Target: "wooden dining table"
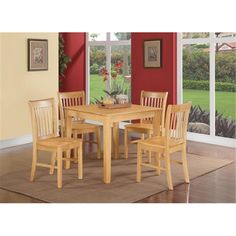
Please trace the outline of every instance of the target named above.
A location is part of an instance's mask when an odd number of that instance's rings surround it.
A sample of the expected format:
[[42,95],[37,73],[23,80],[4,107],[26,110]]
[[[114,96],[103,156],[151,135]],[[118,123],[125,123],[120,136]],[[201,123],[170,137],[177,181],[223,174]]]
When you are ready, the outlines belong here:
[[[160,131],[161,117],[162,109],[132,104],[130,107],[122,108],[115,108],[111,109],[103,108],[95,104],[91,105],[85,105],[77,106],[65,107],[66,127],[66,133],[67,137],[71,137],[72,129],[72,118],[75,117],[90,120],[102,122],[103,126],[103,179],[106,184],[111,183],[111,157],[112,137],[113,135],[114,149],[114,157],[115,159],[119,158],[119,122],[123,121],[132,120],[142,119],[144,118],[153,117],[153,135],[160,135]],[[66,168],[70,168],[70,163],[68,160],[66,163]],[[113,132],[111,131],[113,126]]]

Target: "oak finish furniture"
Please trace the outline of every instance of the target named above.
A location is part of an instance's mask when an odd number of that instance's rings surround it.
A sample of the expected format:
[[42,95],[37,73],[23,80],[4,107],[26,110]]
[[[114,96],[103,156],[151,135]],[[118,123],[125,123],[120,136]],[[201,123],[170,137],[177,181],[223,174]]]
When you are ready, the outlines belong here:
[[[103,124],[103,151],[104,149],[103,158],[103,167],[104,183],[111,183],[111,138],[112,136],[111,127],[113,127],[114,153],[115,159],[117,159],[119,155],[119,122],[128,120],[139,119],[143,119],[149,117],[153,117],[154,121],[154,126],[153,131],[155,135],[160,135],[160,129],[161,113],[162,109],[150,107],[146,107],[132,104],[130,108],[109,109],[101,108],[96,105],[87,105],[72,107],[65,107],[65,109],[67,137],[71,137],[72,123],[72,117],[78,116],[82,119],[88,119],[97,121],[101,121]],[[65,162],[67,163],[66,168],[70,168],[70,162]]]
[[[79,134],[80,135],[82,136],[83,142],[86,142],[93,143],[97,144],[97,158],[100,159],[101,155],[100,133],[100,126],[98,125],[86,123],[85,124],[84,119],[80,119],[75,117],[72,124],[72,137],[77,138]],[[65,118],[64,107],[85,105],[85,95],[84,91],[78,91],[74,92],[59,92],[58,94],[59,106],[61,122],[62,132],[64,135],[65,131]],[[84,134],[88,134],[89,133],[95,133],[96,135],[96,141],[84,140],[83,138]]]
[[[41,100],[29,101],[29,105],[30,109],[32,126],[33,136],[33,150],[32,167],[31,172],[30,181],[34,181],[37,166],[50,168],[50,174],[54,174],[53,173],[55,167],[57,170],[57,187],[60,188],[62,187],[62,160],[71,161],[71,159],[69,156],[70,150],[75,149],[77,150],[78,160],[78,178],[82,180],[83,174],[82,145],[82,139],[74,139],[65,137],[63,138],[57,136],[57,114],[56,109],[53,98]],[[38,162],[38,151],[47,151],[52,153],[51,164],[46,164]],[[67,152],[67,158],[63,158],[63,152]],[[55,166],[55,162],[57,162],[57,166]]]
[[[156,92],[146,91],[142,90],[141,93],[140,100],[140,104],[143,106],[155,107],[160,108],[162,109],[161,120],[161,128],[165,127],[164,126],[164,122],[166,107],[168,92]],[[128,133],[130,132],[141,133],[142,135],[142,139],[144,139],[144,135],[147,134],[149,138],[150,138],[153,132],[153,123],[152,125],[153,119],[149,117],[144,119],[143,119],[138,123],[129,124],[125,126],[124,138],[125,156],[126,160],[128,157],[128,147],[129,143],[137,143],[138,140],[130,141],[128,139]]]
[[[141,182],[141,166],[145,166],[157,169],[157,175],[160,175],[160,171],[162,170],[166,171],[167,179],[168,186],[169,190],[173,190],[173,186],[171,173],[171,169],[170,162],[177,163],[183,165],[184,174],[185,182],[189,184],[189,176],[187,164],[186,153],[186,142],[187,130],[188,118],[191,106],[191,102],[179,105],[169,105],[167,109],[166,119],[165,124],[165,136],[155,136],[146,140],[142,140],[138,142],[137,160],[137,174],[136,178],[137,182]],[[156,153],[155,157],[156,161],[153,163],[142,162],[142,151],[150,151]],[[182,154],[182,160],[180,161],[170,159],[170,154],[181,150]],[[160,158],[164,159],[165,167],[161,167],[161,163]]]

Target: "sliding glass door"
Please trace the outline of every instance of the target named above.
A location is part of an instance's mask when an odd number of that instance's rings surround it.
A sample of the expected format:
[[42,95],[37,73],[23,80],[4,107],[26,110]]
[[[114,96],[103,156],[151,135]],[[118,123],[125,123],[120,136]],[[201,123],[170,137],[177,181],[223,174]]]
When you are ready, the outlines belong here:
[[236,137],[236,33],[230,32],[217,32],[213,33],[205,32],[197,32],[195,33],[183,33],[178,35],[179,59],[178,63],[180,70],[178,78],[179,86],[179,102],[192,101],[192,106],[190,114],[188,130],[190,139],[200,141],[207,140],[212,143],[230,146],[234,146]]

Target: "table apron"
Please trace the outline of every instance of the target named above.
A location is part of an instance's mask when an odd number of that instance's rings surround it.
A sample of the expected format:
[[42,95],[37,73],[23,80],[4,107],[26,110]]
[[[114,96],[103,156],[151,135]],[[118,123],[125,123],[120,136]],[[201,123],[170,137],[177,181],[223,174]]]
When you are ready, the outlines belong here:
[[97,115],[98,114],[85,113],[77,111],[75,111],[67,110],[67,116],[74,117],[78,117],[82,119],[88,119],[98,121],[100,121],[104,123],[106,120],[110,120],[112,122],[119,122],[128,120],[132,120],[141,119],[149,117],[154,117],[156,111],[151,111],[139,112],[127,114],[123,114],[111,116]]
[[145,119],[143,118],[153,117],[155,116],[155,112],[153,111],[149,111],[147,112],[138,112],[130,114],[117,115],[113,117],[112,115],[110,118],[112,122],[118,122],[130,120]]
[[80,112],[78,111],[66,110],[67,117],[77,117],[83,119],[88,119],[98,121],[102,121],[102,122],[107,118],[104,116],[95,114],[87,113]]

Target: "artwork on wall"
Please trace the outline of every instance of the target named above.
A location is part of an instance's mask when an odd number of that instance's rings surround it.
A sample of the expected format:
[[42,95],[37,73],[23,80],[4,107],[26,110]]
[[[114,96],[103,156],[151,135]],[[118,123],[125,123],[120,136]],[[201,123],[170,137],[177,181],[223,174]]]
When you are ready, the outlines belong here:
[[158,68],[162,67],[162,40],[160,39],[156,39],[154,40],[145,40],[144,43],[144,67],[147,68]]
[[28,71],[37,71],[48,70],[48,40],[44,39],[28,39]]

